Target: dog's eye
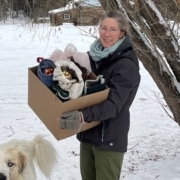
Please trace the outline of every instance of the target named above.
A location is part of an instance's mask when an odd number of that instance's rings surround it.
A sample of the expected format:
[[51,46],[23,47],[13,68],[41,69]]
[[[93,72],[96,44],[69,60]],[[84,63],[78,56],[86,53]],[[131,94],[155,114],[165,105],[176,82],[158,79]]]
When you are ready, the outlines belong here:
[[8,164],[8,167],[11,167],[15,164],[11,162],[8,162],[7,166]]

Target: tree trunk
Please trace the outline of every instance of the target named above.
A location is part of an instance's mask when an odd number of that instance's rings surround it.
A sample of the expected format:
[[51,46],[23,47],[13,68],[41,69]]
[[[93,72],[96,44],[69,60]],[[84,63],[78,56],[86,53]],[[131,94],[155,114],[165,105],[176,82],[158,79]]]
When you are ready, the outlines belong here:
[[[180,64],[178,38],[175,36],[170,27],[164,19],[164,17],[162,18],[163,22],[160,21],[160,19],[155,11],[157,7],[153,8],[153,6],[148,4],[147,0],[134,0],[133,3],[129,1],[119,0],[119,7],[114,8],[113,4],[109,2],[108,10],[119,9],[125,13],[130,20],[131,30],[131,36],[134,43],[135,50],[139,59],[152,77],[155,82],[162,93],[162,94],[174,117],[174,119],[180,126],[180,94],[177,88],[176,84],[179,84],[180,80]],[[179,9],[176,5],[176,3],[172,4],[172,3],[167,0],[160,1],[154,0],[154,2],[163,4],[164,3],[171,3],[171,8],[173,4],[174,7],[178,11],[172,13],[171,17],[177,20],[177,17]],[[166,10],[162,8],[159,13],[165,10],[163,16],[167,15],[165,14]],[[104,0],[100,0],[100,3],[103,5]],[[106,10],[108,8],[103,6]],[[164,70],[166,67],[166,71]]]

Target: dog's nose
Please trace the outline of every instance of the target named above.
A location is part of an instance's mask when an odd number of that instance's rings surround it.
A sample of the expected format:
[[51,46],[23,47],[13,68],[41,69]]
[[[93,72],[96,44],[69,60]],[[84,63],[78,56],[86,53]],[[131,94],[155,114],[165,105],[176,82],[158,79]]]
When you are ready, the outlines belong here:
[[6,176],[2,173],[0,173],[0,180],[6,180]]

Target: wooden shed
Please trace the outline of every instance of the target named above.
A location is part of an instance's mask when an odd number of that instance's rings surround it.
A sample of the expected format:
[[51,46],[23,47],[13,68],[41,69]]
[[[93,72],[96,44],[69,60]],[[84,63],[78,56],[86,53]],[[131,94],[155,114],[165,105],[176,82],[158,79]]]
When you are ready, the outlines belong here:
[[62,8],[56,9],[49,11],[50,18],[50,22],[52,26],[58,26],[63,24],[64,23],[74,23],[74,25],[82,26],[89,25],[95,25],[98,23],[99,19],[102,15],[104,12],[104,10],[98,0],[83,0],[79,1],[75,0],[77,1],[71,1],[66,5],[67,6]]

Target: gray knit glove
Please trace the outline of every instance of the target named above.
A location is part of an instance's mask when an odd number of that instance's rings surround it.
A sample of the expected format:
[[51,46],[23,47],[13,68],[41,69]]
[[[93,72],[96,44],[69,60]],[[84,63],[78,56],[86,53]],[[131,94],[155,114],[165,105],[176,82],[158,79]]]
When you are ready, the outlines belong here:
[[81,115],[79,111],[70,111],[72,112],[63,113],[61,118],[60,123],[61,129],[76,130],[78,130],[81,126],[82,120]]

